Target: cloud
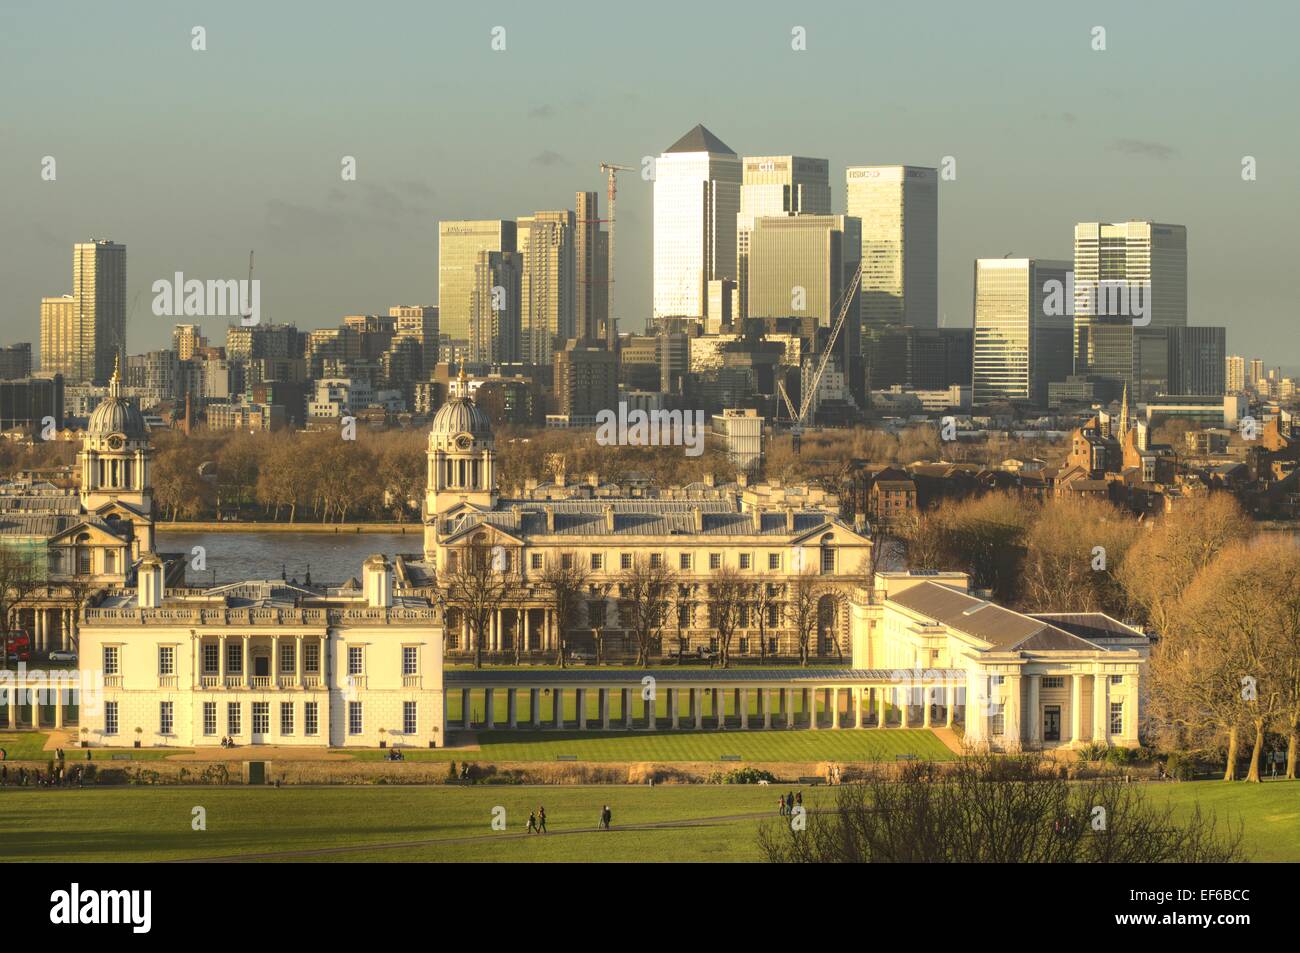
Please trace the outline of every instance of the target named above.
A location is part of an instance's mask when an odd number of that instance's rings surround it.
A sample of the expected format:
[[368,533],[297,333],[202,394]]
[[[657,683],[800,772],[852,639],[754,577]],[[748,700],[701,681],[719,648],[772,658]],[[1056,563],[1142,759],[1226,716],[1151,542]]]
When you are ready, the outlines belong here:
[[1120,138],[1111,141],[1107,148],[1112,151],[1164,161],[1177,157],[1178,152],[1174,147],[1161,143],[1145,140],[1126,138]]
[[555,115],[554,107],[546,103],[529,108],[528,115],[531,118],[549,118]]
[[563,156],[552,150],[547,149],[533,156],[530,160],[532,164],[545,167],[549,167],[564,164],[568,164],[568,160]]

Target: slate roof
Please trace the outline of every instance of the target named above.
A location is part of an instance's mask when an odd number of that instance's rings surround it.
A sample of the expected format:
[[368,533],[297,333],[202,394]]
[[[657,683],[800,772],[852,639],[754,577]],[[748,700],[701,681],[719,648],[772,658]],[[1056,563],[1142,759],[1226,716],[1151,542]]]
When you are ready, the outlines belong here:
[[867,681],[901,683],[911,680],[941,681],[966,679],[965,669],[869,669],[751,668],[743,667],[731,669],[674,667],[658,669],[615,669],[601,668],[548,669],[490,669],[450,668],[444,669],[444,681],[449,687],[466,688],[488,685],[497,687],[508,684],[547,686],[561,686],[586,683],[615,684],[641,684],[644,677],[652,677],[658,682],[700,682],[704,683],[737,682],[781,683],[798,682],[820,685]]
[[1146,638],[1144,633],[1103,613],[1096,612],[1086,613],[1032,613],[1031,617],[1051,624],[1086,639],[1139,638]]
[[890,596],[890,601],[958,631],[974,637],[1005,651],[1018,650],[1094,650],[1101,647],[1041,619],[1021,614],[938,583],[923,582]]
[[88,515],[45,512],[31,513],[10,513],[0,514],[0,536],[50,538],[80,524],[90,525],[120,538],[125,538],[125,527],[115,527],[98,516]]
[[693,153],[704,152],[727,155],[736,155],[736,153],[715,135],[701,124],[697,124],[664,152],[667,153]]

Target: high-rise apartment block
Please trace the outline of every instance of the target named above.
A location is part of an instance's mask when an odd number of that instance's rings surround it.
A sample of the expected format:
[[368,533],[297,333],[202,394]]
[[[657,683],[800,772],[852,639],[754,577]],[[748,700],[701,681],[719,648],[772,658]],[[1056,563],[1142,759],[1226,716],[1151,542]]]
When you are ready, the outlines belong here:
[[74,244],[72,295],[43,298],[41,304],[41,357],[43,370],[62,374],[69,384],[106,382],[125,357],[126,327],[126,246],[106,239]]
[[707,283],[716,279],[737,278],[737,255],[736,230],[742,173],[740,157],[701,124],[696,126],[656,159],[654,194],[654,229],[653,316],[656,322],[666,318],[681,317],[703,322],[707,307]]
[[517,245],[522,264],[520,300],[518,359],[535,365],[551,365],[555,349],[574,336],[577,298],[575,255],[575,212],[565,211],[541,211],[517,219]]
[[1069,315],[1048,305],[1054,289],[1058,301],[1067,285],[1070,262],[1042,259],[977,259],[974,274],[974,338],[972,399],[976,405],[999,401],[1025,401],[1045,408],[1049,383],[1065,381],[1072,371],[1071,347],[1072,320]]
[[444,221],[439,224],[439,314],[440,336],[448,340],[451,351],[467,348],[471,339],[476,273],[482,252],[514,252],[516,248],[516,222],[507,220],[486,220],[482,221]]
[[575,337],[592,340],[605,340],[608,315],[608,233],[600,228],[598,192],[577,192],[576,196],[575,235],[574,247],[575,259]]

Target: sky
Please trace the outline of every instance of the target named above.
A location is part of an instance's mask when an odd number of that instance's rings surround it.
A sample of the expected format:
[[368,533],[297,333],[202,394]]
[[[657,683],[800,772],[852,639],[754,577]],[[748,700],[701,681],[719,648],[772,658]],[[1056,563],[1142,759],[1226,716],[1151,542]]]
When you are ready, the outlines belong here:
[[[845,166],[892,163],[936,166],[953,156],[957,177],[940,185],[940,322],[970,327],[973,259],[1007,255],[1069,259],[1074,222],[1149,219],[1188,226],[1190,324],[1228,326],[1228,351],[1300,369],[1295,253],[1300,176],[1298,5],[1290,2],[978,3],[962,0],[909,3],[646,3],[244,2],[3,0],[0,23],[0,344],[38,340],[39,298],[71,291],[71,245],[107,237],[128,245],[128,351],[167,347],[174,318],[153,315],[151,285],[159,278],[242,278],[254,248],[263,319],[313,328],[337,325],[347,313],[385,313],[391,305],[437,303],[437,221],[513,217],[541,209],[571,208],[577,190],[603,191],[602,160],[638,167],[700,122],[742,155],[796,154],[830,159],[833,209],[843,211]],[[640,330],[651,309],[652,183],[630,173],[619,179],[616,310],[622,330]],[[213,343],[224,343],[225,318],[201,321]],[[356,157],[356,181],[341,178],[344,156]],[[206,50],[191,49],[196,25],[206,32]],[[1255,159],[1257,179],[1241,178],[1246,155]],[[55,158],[55,180],[42,179],[44,157]],[[795,27],[803,27],[807,49],[791,49]],[[1098,26],[1105,30],[1105,50],[1093,49]]]

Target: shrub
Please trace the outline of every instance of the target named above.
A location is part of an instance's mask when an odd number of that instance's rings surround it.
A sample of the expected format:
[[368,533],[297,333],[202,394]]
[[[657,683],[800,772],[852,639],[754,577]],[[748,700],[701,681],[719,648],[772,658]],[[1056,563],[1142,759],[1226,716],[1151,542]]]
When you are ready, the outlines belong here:
[[1188,752],[1174,751],[1169,754],[1166,760],[1165,771],[1170,777],[1180,781],[1191,780],[1196,776],[1199,766],[1197,760],[1194,755]]
[[745,767],[732,770],[722,777],[722,784],[755,784],[761,781],[773,782],[777,779],[772,773],[752,767]]

